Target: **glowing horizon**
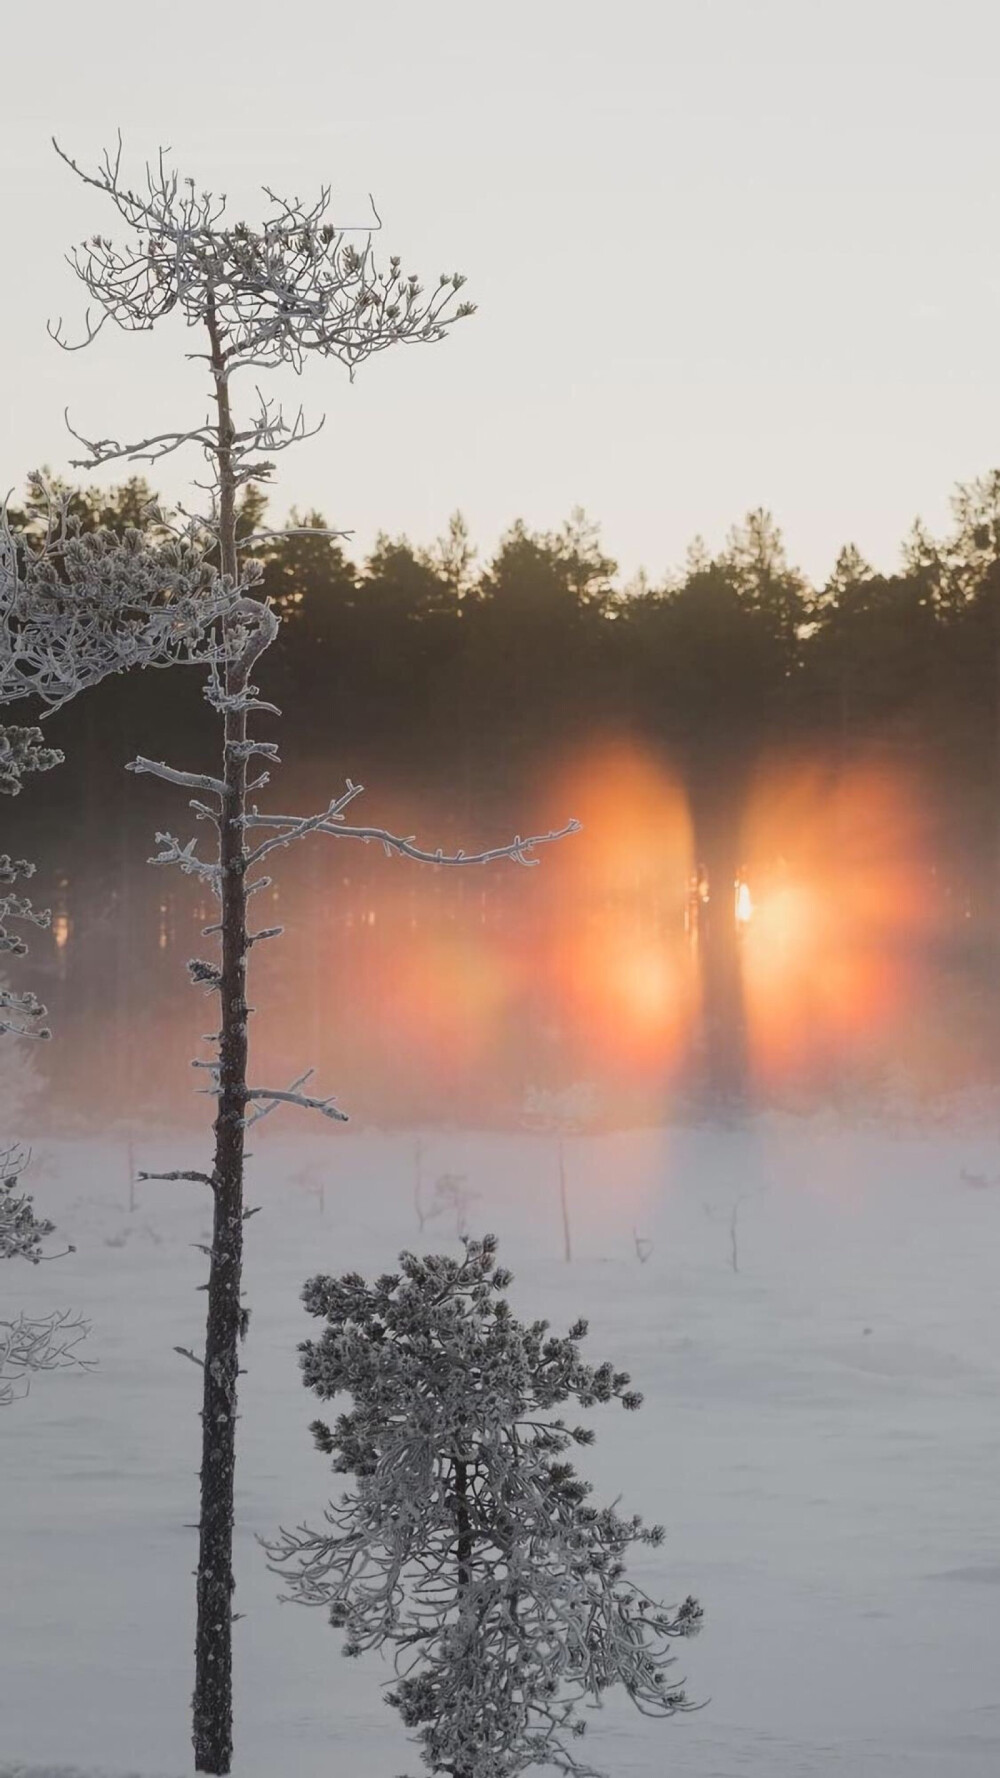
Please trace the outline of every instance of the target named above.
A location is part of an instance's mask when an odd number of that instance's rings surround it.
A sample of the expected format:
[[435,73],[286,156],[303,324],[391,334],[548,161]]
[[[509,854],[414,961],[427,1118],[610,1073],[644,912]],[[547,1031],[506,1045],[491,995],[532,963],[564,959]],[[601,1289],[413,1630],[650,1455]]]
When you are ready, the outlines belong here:
[[[459,507],[485,556],[516,517],[547,531],[583,505],[628,579],[642,566],[657,579],[700,533],[713,550],[752,507],[774,511],[794,561],[820,585],[847,541],[888,572],[917,513],[939,533],[953,487],[997,463],[995,318],[1000,291],[1000,243],[988,228],[999,134],[991,80],[1000,47],[1000,14],[984,0],[955,0],[945,29],[939,8],[846,0],[832,14],[787,0],[631,10],[620,23],[592,0],[512,1],[500,14],[441,0],[433,32],[407,7],[342,15],[304,0],[285,4],[282,27],[307,54],[260,56],[258,30],[231,31],[229,13],[179,4],[151,59],[124,0],[101,0],[91,9],[64,8],[45,48],[45,80],[8,83],[0,158],[17,269],[4,294],[10,339],[0,434],[7,488],[42,463],[63,474],[79,451],[64,429],[63,407],[89,436],[143,436],[204,413],[205,389],[182,326],[157,338],[102,333],[100,352],[63,357],[45,336],[45,317],[83,313],[63,252],[114,220],[55,160],[50,132],[87,163],[122,129],[130,174],[167,144],[182,174],[231,197],[235,216],[260,214],[260,185],[307,194],[331,180],[341,221],[363,223],[372,191],[384,221],[381,243],[432,283],[442,269],[462,269],[479,313],[440,348],[388,353],[350,385],[331,370],[267,387],[330,421],[313,442],[282,462],[271,515],[318,507],[365,554],[381,529],[428,545]],[[9,67],[34,66],[38,30],[23,7],[4,20]],[[187,496],[201,464],[168,458],[154,478],[165,499]],[[81,74],[98,52],[109,110]],[[933,236],[947,239],[947,252],[927,255]]]

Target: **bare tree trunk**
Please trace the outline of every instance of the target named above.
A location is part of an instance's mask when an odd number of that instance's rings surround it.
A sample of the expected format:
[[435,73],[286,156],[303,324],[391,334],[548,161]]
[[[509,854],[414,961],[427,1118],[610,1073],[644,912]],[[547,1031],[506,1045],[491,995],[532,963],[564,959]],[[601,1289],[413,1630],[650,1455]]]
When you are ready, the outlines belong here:
[[[248,952],[245,827],[247,713],[229,702],[224,715],[224,763],[219,832],[221,960],[219,1049],[213,1174],[214,1216],[209,1270],[202,1420],[202,1450],[193,1736],[196,1771],[219,1776],[230,1773],[232,1752],[232,1635],[234,1482],[242,1279],[244,1148],[248,1049],[246,985]],[[220,526],[222,571],[236,581],[235,490],[231,459],[232,427],[227,384],[217,337],[210,321],[219,416]],[[245,692],[255,654],[250,651],[227,670],[226,690],[230,700]]]
[[197,1582],[196,1679],[193,1707],[193,1733],[197,1772],[228,1775],[232,1753],[232,1597],[235,1585],[232,1561],[234,1481],[243,1230],[244,1121],[246,1105],[247,1020],[246,984],[247,940],[244,832],[240,820],[245,795],[246,759],[231,743],[245,738],[246,712],[226,713],[225,785],[220,833],[222,955],[218,1095],[213,1176],[214,1216],[209,1274],[203,1396],[200,1537]]
[[[457,1543],[457,1582],[459,1609],[461,1614],[464,1594],[471,1585],[472,1576],[473,1537],[468,1504],[469,1486],[468,1465],[464,1460],[456,1459],[454,1465],[454,1485],[456,1501]],[[453,1778],[471,1778],[471,1767],[463,1764],[452,1768]]]

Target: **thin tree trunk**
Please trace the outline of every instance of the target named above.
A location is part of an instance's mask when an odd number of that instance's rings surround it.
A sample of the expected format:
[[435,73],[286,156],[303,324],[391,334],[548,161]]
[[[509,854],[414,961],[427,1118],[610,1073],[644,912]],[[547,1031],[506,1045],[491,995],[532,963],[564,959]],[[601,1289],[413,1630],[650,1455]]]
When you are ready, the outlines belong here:
[[229,743],[245,736],[245,712],[226,714],[225,792],[220,835],[222,953],[218,1099],[218,1114],[215,1122],[214,1217],[209,1273],[202,1429],[200,1542],[197,1583],[196,1675],[193,1734],[197,1772],[229,1774],[232,1754],[232,1554],[236,1416],[243,1229],[244,1120],[246,1104],[247,1018],[246,987],[247,933],[243,827],[240,823],[246,776],[246,761]]
[[[468,1465],[462,1459],[456,1459],[454,1465],[454,1489],[456,1501],[457,1547],[457,1582],[459,1613],[463,1611],[463,1596],[472,1583],[473,1537],[468,1503],[469,1489]],[[453,1767],[453,1778],[471,1778],[471,1767],[463,1764]]]
[[200,1543],[197,1582],[196,1683],[194,1702],[194,1742],[198,1772],[228,1774],[232,1755],[232,1540],[243,1227],[244,1122],[246,1103],[247,1022],[246,984],[247,940],[244,832],[240,820],[245,794],[246,760],[231,743],[245,738],[246,712],[226,712],[225,785],[220,831],[222,957],[218,1095],[213,1176],[214,1218],[209,1274],[202,1430]]
[[[230,1772],[232,1752],[232,1635],[234,1486],[243,1235],[244,1128],[248,1053],[246,984],[248,951],[245,831],[247,714],[229,703],[224,716],[224,763],[219,832],[221,958],[218,1096],[213,1176],[214,1213],[209,1272],[202,1420],[201,1500],[197,1584],[196,1677],[192,1710],[196,1771],[220,1776]],[[235,488],[231,464],[232,426],[227,385],[217,338],[210,320],[219,415],[220,552],[222,572],[236,581]],[[249,654],[227,669],[226,690],[231,698],[245,691],[255,655]]]

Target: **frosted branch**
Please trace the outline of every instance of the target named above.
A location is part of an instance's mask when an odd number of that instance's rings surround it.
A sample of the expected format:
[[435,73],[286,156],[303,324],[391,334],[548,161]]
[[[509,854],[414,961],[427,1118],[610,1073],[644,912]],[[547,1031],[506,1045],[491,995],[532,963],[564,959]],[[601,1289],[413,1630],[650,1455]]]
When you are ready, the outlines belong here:
[[108,676],[135,667],[163,667],[184,662],[200,665],[222,662],[243,651],[265,608],[244,595],[259,577],[259,564],[247,563],[242,585],[232,587],[206,559],[215,539],[193,526],[174,533],[152,514],[147,529],[129,528],[122,537],[106,530],[84,533],[69,511],[68,498],[56,499],[37,476],[32,481],[46,514],[44,534],[13,534],[5,505],[0,513],[0,704],[35,696],[54,709]]
[[249,549],[262,543],[283,541],[289,537],[323,538],[333,540],[351,540],[354,535],[354,531],[310,525],[306,526],[287,526],[280,529],[262,529],[254,532],[240,541],[243,549]]
[[283,831],[258,845],[250,855],[249,863],[257,862],[273,849],[313,832],[328,834],[335,837],[380,843],[388,854],[394,853],[420,862],[443,866],[461,866],[487,864],[505,858],[524,866],[533,866],[539,861],[528,856],[536,847],[555,842],[581,831],[581,823],[574,818],[559,829],[527,837],[517,836],[506,844],[472,853],[460,849],[454,853],[447,853],[441,848],[431,850],[417,846],[415,836],[394,835],[384,828],[351,826],[343,824],[336,810],[361,792],[361,786],[350,786],[349,794],[317,816],[305,817],[278,814],[265,815],[253,810],[244,819],[245,828],[277,828]]
[[0,1259],[20,1258],[37,1265],[44,1258],[42,1242],[55,1231],[51,1221],[37,1217],[30,1194],[18,1190],[20,1178],[30,1160],[30,1152],[15,1145],[0,1151]]
[[[68,258],[89,299],[80,340],[67,339],[61,319],[48,328],[53,338],[68,351],[90,344],[108,321],[127,332],[146,332],[175,309],[190,327],[200,327],[211,312],[214,331],[212,372],[227,381],[236,371],[287,366],[300,373],[309,355],[331,358],[344,365],[352,379],[360,363],[395,344],[436,342],[475,308],[459,298],[465,279],[457,273],[442,273],[427,293],[416,275],[404,273],[398,256],[382,267],[375,261],[372,236],[382,226],[374,207],[357,246],[346,237],[360,231],[330,222],[331,189],[325,186],[311,203],[279,197],[265,188],[271,212],[255,227],[227,218],[226,197],[202,191],[167,167],[162,150],[136,191],[123,182],[121,138],[113,154],[106,152],[95,170],[86,171],[55,143],[60,158],[83,182],[109,200],[125,230],[121,244],[95,233]],[[314,435],[300,411],[290,420],[258,391],[259,407],[249,424],[237,430],[231,453],[236,484],[265,476],[271,465],[254,461]],[[200,427],[155,435],[133,442],[83,439],[92,465],[122,457],[153,462],[187,442],[212,451],[219,440],[210,422]]]
[[286,1089],[249,1088],[246,1095],[248,1101],[258,1102],[262,1108],[247,1119],[249,1126],[257,1123],[280,1104],[291,1104],[307,1110],[314,1110],[330,1120],[345,1123],[349,1121],[347,1114],[337,1108],[332,1095],[322,1098],[307,1095],[298,1090],[311,1077],[314,1070],[309,1069]]
[[128,444],[112,439],[90,440],[74,428],[69,419],[68,410],[64,410],[64,422],[72,437],[85,447],[88,453],[87,458],[71,460],[74,468],[93,469],[115,461],[126,460],[154,463],[185,445],[195,443],[206,449],[211,449],[216,441],[210,421],[207,417],[202,426],[185,430],[170,431]]
[[200,1183],[211,1187],[215,1186],[211,1176],[201,1171],[186,1169],[159,1172],[147,1171],[139,1171],[136,1176],[138,1181],[184,1181]]
[[68,1310],[58,1310],[43,1316],[19,1315],[12,1319],[0,1318],[0,1408],[28,1395],[33,1375],[73,1366],[91,1368],[90,1363],[77,1356],[76,1349],[89,1330],[88,1324]]
[[126,770],[139,775],[153,775],[175,786],[203,790],[222,796],[225,792],[225,785],[222,780],[206,773],[194,773],[176,769],[168,766],[162,762],[155,762],[140,755],[126,766]]
[[[52,769],[63,762],[64,756],[60,750],[44,746],[41,728],[7,725],[1,725],[0,730],[0,793],[18,795],[22,789],[24,774]],[[11,870],[10,860],[4,856],[0,861],[0,882],[15,880],[3,872]],[[35,866],[20,860],[17,870],[18,875],[26,876],[33,874]],[[0,576],[3,572],[2,559],[0,555]]]
[[[335,823],[341,820],[343,811],[363,790],[362,786],[355,785],[349,779],[346,789],[339,798],[332,799],[325,810],[313,817],[292,818],[289,830],[259,844],[248,856],[248,866],[257,863],[273,849],[287,845],[311,832],[327,830],[325,823]],[[242,819],[244,827],[261,824],[274,825],[285,818],[276,818],[272,822],[253,811]]]
[[156,865],[177,865],[184,874],[192,875],[208,884],[217,892],[221,878],[220,866],[198,858],[195,849],[197,842],[194,838],[183,847],[175,836],[167,833],[157,833],[156,840],[164,849],[147,861]]
[[231,757],[248,759],[256,755],[260,755],[269,759],[274,763],[281,764],[278,749],[278,744],[274,742],[257,741],[252,739],[242,742],[230,741],[227,745],[227,750]]

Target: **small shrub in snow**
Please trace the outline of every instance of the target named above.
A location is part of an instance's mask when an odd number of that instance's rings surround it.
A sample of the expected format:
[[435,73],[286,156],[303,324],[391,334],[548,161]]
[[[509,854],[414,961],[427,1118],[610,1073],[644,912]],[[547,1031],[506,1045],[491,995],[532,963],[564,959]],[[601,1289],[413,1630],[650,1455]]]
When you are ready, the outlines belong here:
[[[0,1408],[27,1394],[33,1374],[79,1363],[74,1350],[87,1332],[86,1324],[69,1312],[60,1310],[37,1316],[0,1312]],[[45,1256],[42,1243],[54,1230],[54,1224],[36,1216],[31,1197],[19,1189],[20,1176],[29,1159],[26,1153],[14,1146],[0,1152],[0,1259],[23,1259],[37,1265]]]
[[27,1162],[27,1155],[20,1149],[11,1147],[0,1153],[0,1258],[23,1258],[37,1265],[43,1257],[42,1241],[54,1231],[54,1224],[36,1216],[31,1196],[19,1190],[20,1176]]
[[533,1766],[548,1765],[578,1777],[595,1772],[580,1756],[581,1708],[619,1684],[644,1713],[666,1717],[689,1707],[682,1687],[668,1680],[671,1641],[697,1631],[702,1611],[690,1597],[677,1610],[657,1604],[626,1578],[625,1557],[630,1545],[659,1545],[663,1530],[589,1503],[590,1487],[564,1458],[569,1447],[593,1442],[591,1429],[570,1426],[551,1411],[570,1399],[585,1407],[616,1400],[632,1410],[642,1403],[625,1373],[582,1362],[579,1348],[588,1326],[581,1320],[564,1336],[552,1335],[546,1322],[518,1323],[504,1295],[511,1276],[496,1265],[496,1239],[466,1240],[463,1258],[400,1256],[400,1270],[369,1285],[358,1274],[311,1279],[302,1293],[306,1308],[328,1323],[321,1336],[300,1346],[304,1382],[324,1399],[347,1393],[354,1405],[333,1424],[313,1423],[315,1442],[357,1485],[326,1510],[327,1530],[284,1532],[266,1550],[298,1602],[324,1606],[351,1656],[388,1645],[395,1651],[396,1675],[387,1699],[416,1733],[427,1769],[457,1778],[512,1778]]

